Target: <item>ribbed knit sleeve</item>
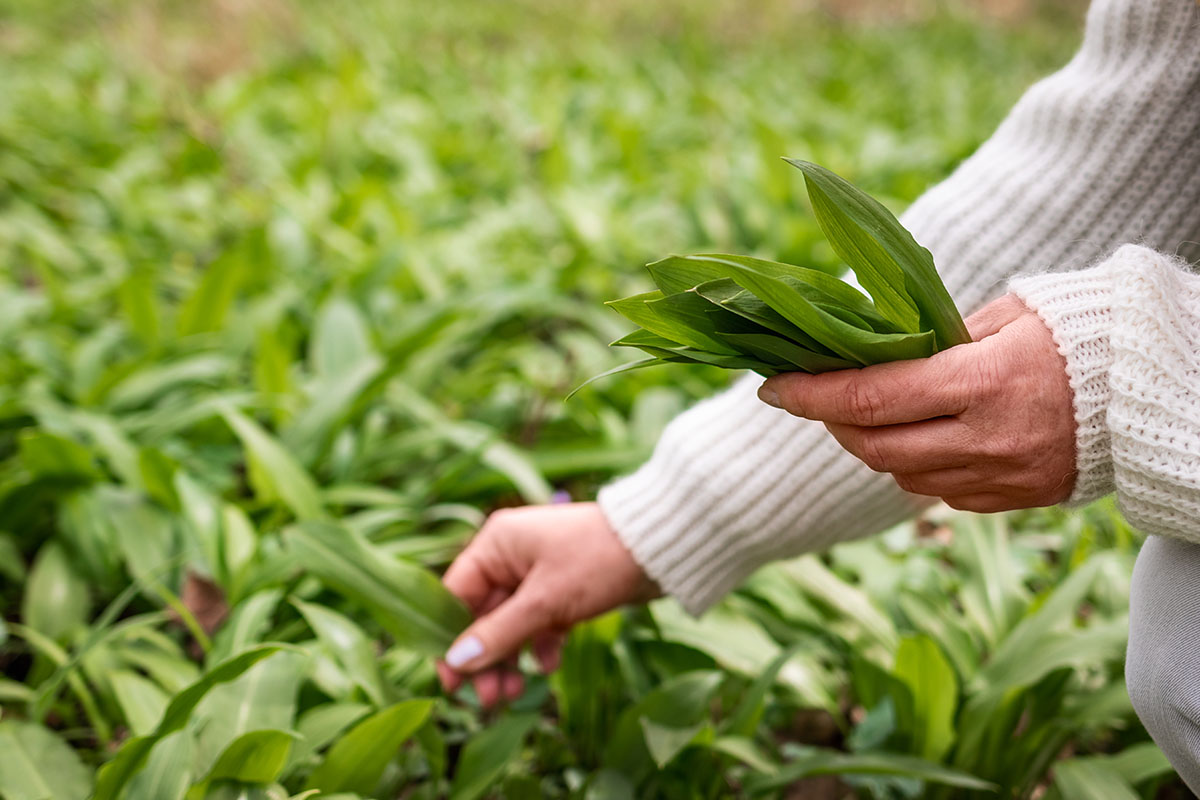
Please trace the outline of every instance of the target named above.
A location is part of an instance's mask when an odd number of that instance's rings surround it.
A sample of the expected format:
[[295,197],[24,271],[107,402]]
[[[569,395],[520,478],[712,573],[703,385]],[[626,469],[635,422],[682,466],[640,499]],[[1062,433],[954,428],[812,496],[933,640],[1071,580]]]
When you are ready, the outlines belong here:
[[1009,287],[1047,323],[1065,360],[1075,399],[1079,477],[1070,502],[1083,503],[1116,489],[1120,507],[1131,523],[1145,532],[1182,537],[1200,543],[1200,277],[1187,271],[1185,262],[1144,247],[1127,244],[1096,268],[1078,272],[1018,278]]
[[[925,193],[901,218],[918,241],[930,249],[959,308],[970,313],[998,295],[1008,277],[1022,271],[1079,269],[1124,242],[1141,242],[1170,253],[1200,235],[1200,6],[1193,0],[1094,0],[1081,49],[1063,69],[1030,88],[991,138],[946,180]],[[701,613],[762,563],[879,531],[909,516],[926,500],[901,493],[889,476],[873,473],[834,443],[822,427],[761,404],[754,395],[760,380],[752,375],[681,415],[667,427],[652,457],[640,470],[601,489],[598,503],[642,568],[692,613]]]

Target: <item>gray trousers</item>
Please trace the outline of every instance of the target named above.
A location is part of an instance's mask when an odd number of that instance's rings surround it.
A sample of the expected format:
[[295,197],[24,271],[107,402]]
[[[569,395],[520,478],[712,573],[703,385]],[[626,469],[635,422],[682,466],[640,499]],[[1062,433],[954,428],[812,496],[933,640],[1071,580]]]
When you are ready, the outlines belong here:
[[1126,662],[1126,683],[1134,708],[1148,731],[1193,792],[1200,795],[1200,545],[1152,535],[1144,544],[1134,568],[1131,594],[1130,631]]

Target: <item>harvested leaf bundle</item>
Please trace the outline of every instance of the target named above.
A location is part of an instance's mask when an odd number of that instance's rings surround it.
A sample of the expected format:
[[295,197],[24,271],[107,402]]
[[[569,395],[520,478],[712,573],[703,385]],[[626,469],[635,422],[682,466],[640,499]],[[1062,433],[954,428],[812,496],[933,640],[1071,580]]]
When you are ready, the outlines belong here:
[[923,357],[971,339],[961,317],[937,273],[931,256],[883,205],[832,172],[809,162],[787,159],[804,173],[806,187],[819,225],[837,254],[849,265],[870,297],[835,277],[816,270],[743,256],[718,254],[668,257],[647,266],[658,289],[608,303],[641,328],[612,344],[641,349],[651,357],[627,364],[591,379],[665,362],[705,363],[732,369],[749,369],[766,376],[789,371],[820,372]]

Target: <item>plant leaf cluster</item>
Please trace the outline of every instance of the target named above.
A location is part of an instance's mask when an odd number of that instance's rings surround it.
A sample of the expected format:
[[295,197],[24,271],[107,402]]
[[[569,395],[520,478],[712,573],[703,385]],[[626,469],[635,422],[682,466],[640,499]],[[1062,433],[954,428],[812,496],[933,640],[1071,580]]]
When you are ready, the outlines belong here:
[[848,264],[870,296],[822,271],[744,256],[717,254],[668,257],[647,266],[658,289],[607,303],[641,328],[612,343],[645,351],[650,357],[619,369],[636,369],[664,362],[699,363],[732,369],[751,369],[766,377],[791,370],[815,373],[923,357],[971,340],[961,317],[935,269],[932,257],[882,204],[832,172],[811,162],[787,159],[802,172],[816,219],[835,252]]

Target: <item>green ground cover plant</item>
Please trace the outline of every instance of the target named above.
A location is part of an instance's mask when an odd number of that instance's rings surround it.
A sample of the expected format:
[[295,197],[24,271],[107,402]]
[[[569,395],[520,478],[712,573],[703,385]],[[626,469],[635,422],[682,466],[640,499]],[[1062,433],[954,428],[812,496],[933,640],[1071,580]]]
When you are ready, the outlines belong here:
[[1003,27],[936,7],[911,19],[871,24],[774,0],[750,14],[738,3],[426,4],[50,3],[0,3],[0,675],[0,795],[4,800],[326,798],[939,797],[1149,797],[1172,790],[1172,777],[1130,711],[1120,676],[1129,564],[1138,542],[1106,504],[1073,516],[1050,510],[983,521],[955,514],[763,570],[700,621],[667,600],[606,615],[574,631],[558,673],[531,677],[525,697],[496,712],[439,691],[431,662],[466,619],[436,577],[492,508],[589,495],[602,480],[638,465],[669,418],[729,379],[710,365],[641,371],[561,401],[583,378],[615,366],[623,321],[600,303],[641,286],[640,266],[663,252],[739,252],[836,274],[840,261],[804,204],[802,186],[777,157],[799,153],[844,175],[895,212],[972,150],[1033,77],[1066,60],[1075,33],[1050,14]]

